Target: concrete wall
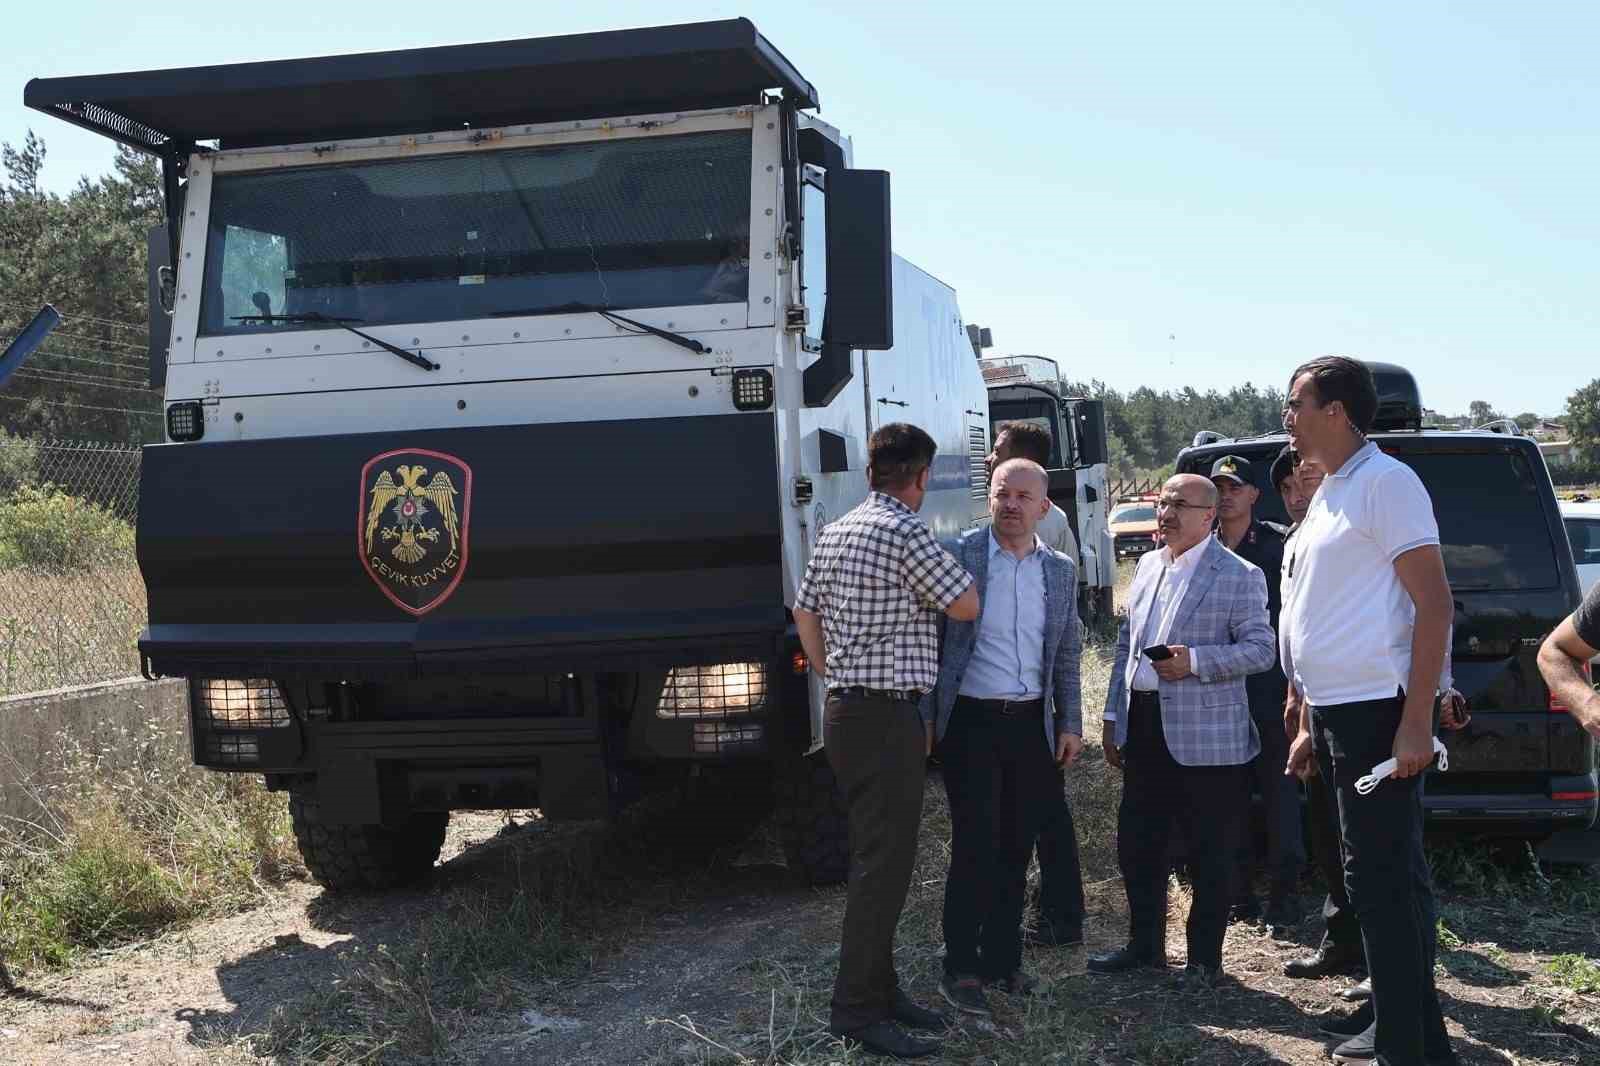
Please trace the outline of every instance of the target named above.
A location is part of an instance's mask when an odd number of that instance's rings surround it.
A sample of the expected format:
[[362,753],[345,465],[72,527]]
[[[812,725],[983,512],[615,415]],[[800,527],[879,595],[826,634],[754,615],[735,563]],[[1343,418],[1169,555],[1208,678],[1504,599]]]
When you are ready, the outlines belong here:
[[182,755],[187,746],[187,707],[185,681],[178,679],[151,682],[137,678],[0,698],[0,819],[21,818],[36,822],[43,813],[35,797],[63,781],[62,766],[69,761],[94,773],[110,775],[157,758],[165,762]]

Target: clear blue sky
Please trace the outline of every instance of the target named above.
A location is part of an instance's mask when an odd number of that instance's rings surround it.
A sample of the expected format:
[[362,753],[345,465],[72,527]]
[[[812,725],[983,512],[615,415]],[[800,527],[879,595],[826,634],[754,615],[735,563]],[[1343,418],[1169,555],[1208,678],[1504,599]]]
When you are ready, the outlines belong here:
[[956,286],[965,318],[993,327],[999,351],[1051,353],[1077,378],[1101,378],[1117,388],[1281,384],[1296,361],[1331,351],[1410,365],[1430,406],[1451,413],[1480,398],[1507,412],[1559,413],[1569,392],[1600,374],[1600,301],[1597,297],[1600,77],[1600,4],[1443,0],[1389,2],[925,3],[509,2],[434,5],[348,0],[169,6],[86,1],[65,17],[48,5],[13,6],[1,48],[0,138],[18,144],[30,125],[48,141],[47,183],[59,192],[110,165],[108,144],[20,106],[26,78],[492,40],[747,14],[819,89],[824,117],[855,137],[857,164],[892,170],[897,250]]

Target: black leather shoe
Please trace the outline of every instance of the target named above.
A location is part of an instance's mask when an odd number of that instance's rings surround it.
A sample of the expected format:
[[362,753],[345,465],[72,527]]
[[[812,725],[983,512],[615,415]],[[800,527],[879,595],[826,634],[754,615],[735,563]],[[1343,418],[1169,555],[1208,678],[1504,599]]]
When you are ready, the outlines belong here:
[[1126,972],[1144,968],[1166,969],[1165,959],[1158,960],[1151,955],[1142,954],[1136,951],[1130,946],[1124,946],[1113,951],[1090,956],[1087,961],[1087,968],[1090,972],[1107,974]]
[[991,1009],[983,993],[983,983],[978,977],[967,975],[960,976],[945,974],[939,984],[939,990],[942,997],[960,1012],[986,1018],[991,1016]]
[[856,1044],[869,1053],[901,1059],[913,1059],[926,1057],[938,1052],[942,1046],[940,1042],[911,1036],[889,1021],[880,1021],[856,1030],[833,1034],[851,1043]]
[[1251,924],[1259,921],[1261,917],[1261,910],[1259,902],[1253,897],[1247,897],[1234,903],[1230,910],[1229,921],[1233,923],[1240,923]]
[[1048,947],[1077,946],[1084,943],[1082,922],[1066,920],[1057,922],[1041,917],[1038,921],[1035,929],[1025,932],[1025,941],[1032,945]]
[[1352,1014],[1345,1016],[1328,1015],[1319,1025],[1319,1030],[1328,1035],[1347,1039],[1363,1033],[1375,1020],[1374,1009],[1369,1002],[1363,1004]]
[[995,988],[1008,995],[1031,996],[1041,995],[1045,988],[1038,980],[1019,969],[1008,976],[987,978],[984,982],[985,986]]
[[1297,899],[1291,895],[1276,897],[1270,901],[1263,915],[1263,920],[1271,929],[1285,929],[1298,925],[1303,915]]
[[1339,993],[1339,997],[1348,1002],[1359,1002],[1370,1000],[1372,996],[1372,985],[1370,975],[1357,984]]
[[1319,978],[1334,974],[1350,972],[1361,964],[1363,953],[1359,947],[1342,945],[1325,942],[1310,955],[1291,960],[1284,965],[1284,973],[1291,978]]
[[1221,969],[1191,961],[1177,977],[1177,982],[1181,988],[1196,991],[1210,990],[1215,987],[1221,976]]
[[910,1028],[917,1029],[942,1029],[948,1026],[948,1018],[938,1011],[920,1006],[902,992],[897,992],[895,1001],[892,1008],[892,1015],[894,1020]]

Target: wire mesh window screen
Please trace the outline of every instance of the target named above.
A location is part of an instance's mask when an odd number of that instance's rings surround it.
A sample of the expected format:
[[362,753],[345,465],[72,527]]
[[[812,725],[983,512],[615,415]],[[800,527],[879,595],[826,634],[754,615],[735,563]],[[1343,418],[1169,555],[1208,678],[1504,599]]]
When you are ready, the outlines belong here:
[[194,680],[194,706],[209,719],[214,726],[224,728],[266,728],[289,725],[292,713],[274,681],[250,679]]
[[706,666],[683,667],[670,671],[658,704],[658,715],[663,718],[715,718],[756,713],[766,708],[768,685],[765,665],[758,663],[729,663]]
[[212,197],[207,259],[212,266],[203,296],[202,330],[206,335],[308,328],[306,323],[240,321],[237,316],[315,313],[376,323],[447,320],[567,309],[641,307],[743,302],[748,291],[751,134],[735,130],[311,167],[218,177]]

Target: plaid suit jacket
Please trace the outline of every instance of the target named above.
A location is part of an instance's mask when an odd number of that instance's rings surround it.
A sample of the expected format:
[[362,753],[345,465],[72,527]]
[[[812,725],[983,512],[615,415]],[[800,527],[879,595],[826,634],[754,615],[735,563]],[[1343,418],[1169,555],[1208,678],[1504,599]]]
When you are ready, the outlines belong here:
[[[1175,761],[1186,766],[1245,764],[1262,749],[1250,714],[1245,677],[1271,668],[1276,660],[1276,639],[1269,621],[1266,584],[1261,570],[1230,552],[1214,536],[1192,550],[1203,551],[1165,643],[1196,648],[1199,673],[1175,682],[1161,681],[1158,688],[1165,738]],[[1142,556],[1129,595],[1129,611],[1120,628],[1111,682],[1104,713],[1108,729],[1114,721],[1117,746],[1127,743],[1129,697],[1125,677],[1129,654],[1139,654],[1139,649],[1130,649],[1130,622],[1154,594],[1162,564],[1159,550]]]
[[[1043,708],[1041,717],[1044,738],[1053,754],[1056,736],[1055,713],[1060,712],[1062,730],[1082,736],[1080,669],[1082,633],[1077,610],[1077,578],[1075,565],[1066,555],[1042,545],[1046,603],[1043,658]],[[936,688],[923,697],[920,708],[924,722],[936,724],[936,737],[942,739],[975,645],[986,591],[990,530],[986,527],[966,533],[952,548],[952,554],[972,576],[980,598],[980,617],[972,622],[946,621]]]

